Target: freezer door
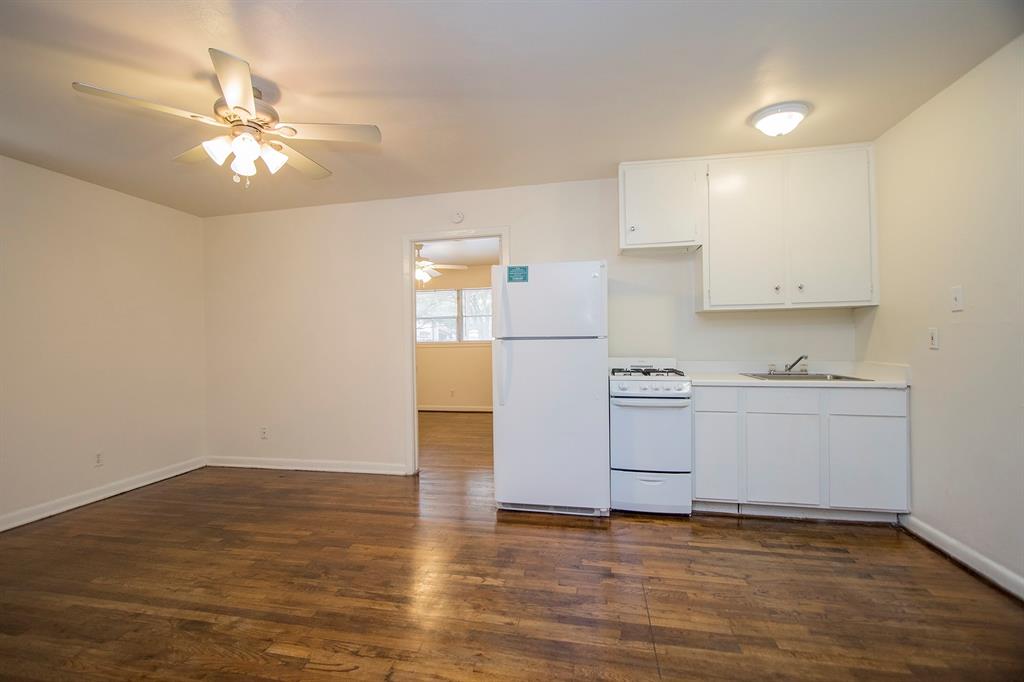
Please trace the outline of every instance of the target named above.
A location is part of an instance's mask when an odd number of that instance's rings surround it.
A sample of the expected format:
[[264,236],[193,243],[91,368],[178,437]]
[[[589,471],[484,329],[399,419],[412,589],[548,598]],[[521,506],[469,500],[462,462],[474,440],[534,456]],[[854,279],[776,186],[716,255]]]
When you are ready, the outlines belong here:
[[603,339],[561,339],[557,340],[497,340],[493,342],[494,410],[494,476],[496,501],[500,504],[573,507],[606,510],[610,504],[607,377],[607,341]]
[[574,262],[500,266],[492,266],[493,329],[495,338],[591,337],[607,337],[607,267],[604,261]]

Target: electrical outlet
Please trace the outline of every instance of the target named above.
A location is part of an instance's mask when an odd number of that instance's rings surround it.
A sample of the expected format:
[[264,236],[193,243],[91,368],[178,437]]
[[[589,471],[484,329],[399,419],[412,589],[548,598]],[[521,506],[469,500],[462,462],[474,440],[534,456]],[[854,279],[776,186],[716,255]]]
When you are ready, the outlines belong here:
[[776,363],[769,363],[768,367],[768,371],[771,373],[777,372],[778,371],[778,367]]
[[939,333],[938,328],[931,327],[928,328],[929,340],[929,348],[933,350],[939,350],[940,346],[939,337]]
[[809,367],[807,362],[805,361],[806,362],[801,362],[796,369],[799,372],[804,373],[808,373],[809,371]]
[[957,285],[951,288],[951,312],[960,312],[964,310],[964,294],[962,285]]
[[264,440],[270,440],[269,428],[264,426],[259,428],[258,433],[259,439]]
[[94,467],[101,467],[104,465],[103,452],[96,452],[94,456]]

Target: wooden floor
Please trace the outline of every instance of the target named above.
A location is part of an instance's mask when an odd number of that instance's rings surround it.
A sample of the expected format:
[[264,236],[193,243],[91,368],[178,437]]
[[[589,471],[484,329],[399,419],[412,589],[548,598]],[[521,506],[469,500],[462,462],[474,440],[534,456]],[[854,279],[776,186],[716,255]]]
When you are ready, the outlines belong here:
[[247,680],[410,679],[975,680],[1024,680],[1024,607],[894,528],[703,517],[688,520],[619,515],[603,521],[493,511],[489,414],[421,414],[422,472],[420,478],[208,468],[0,534],[0,679],[180,679]]

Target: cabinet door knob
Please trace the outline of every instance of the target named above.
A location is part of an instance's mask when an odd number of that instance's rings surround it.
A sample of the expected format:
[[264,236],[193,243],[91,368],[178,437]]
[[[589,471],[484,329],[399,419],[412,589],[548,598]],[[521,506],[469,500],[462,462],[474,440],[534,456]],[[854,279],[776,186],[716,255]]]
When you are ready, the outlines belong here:
[[776,285],[774,288],[774,289],[777,293],[781,291],[781,287],[780,285]]
[[802,284],[798,284],[798,289],[799,291],[803,291],[805,287],[804,284],[800,283]]
[[630,227],[630,231],[635,232],[637,229],[638,228],[634,225],[633,225],[631,226]]

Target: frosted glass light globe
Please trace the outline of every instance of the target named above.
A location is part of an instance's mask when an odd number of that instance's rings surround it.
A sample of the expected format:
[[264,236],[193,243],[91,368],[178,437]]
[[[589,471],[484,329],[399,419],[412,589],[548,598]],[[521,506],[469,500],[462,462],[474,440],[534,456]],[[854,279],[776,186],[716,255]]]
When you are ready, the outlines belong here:
[[786,102],[766,107],[756,112],[752,118],[753,125],[763,133],[769,136],[780,136],[785,135],[793,131],[809,113],[810,109],[808,105],[801,102]]
[[235,136],[231,143],[231,149],[234,153],[237,159],[245,160],[251,163],[260,156],[260,145],[253,135],[247,132]]

